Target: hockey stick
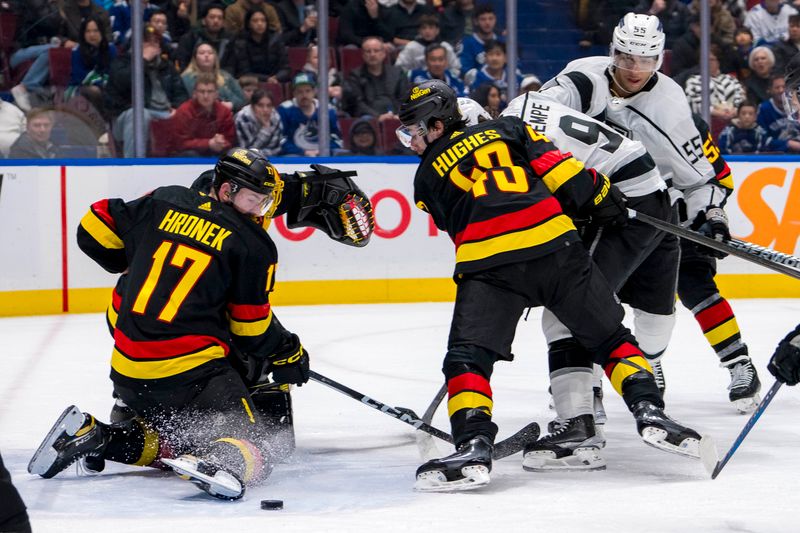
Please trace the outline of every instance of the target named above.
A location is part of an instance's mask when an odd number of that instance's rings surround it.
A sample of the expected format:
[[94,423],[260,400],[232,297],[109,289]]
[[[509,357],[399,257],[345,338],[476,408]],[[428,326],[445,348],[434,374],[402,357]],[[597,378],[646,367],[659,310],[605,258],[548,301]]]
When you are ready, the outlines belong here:
[[[320,374],[312,370],[308,372],[310,379],[331,388],[368,406],[414,427],[451,444],[454,442],[451,435],[409,414],[414,412],[406,409],[402,411],[387,405]],[[527,443],[538,438],[539,434],[539,425],[534,422],[527,425],[511,436],[495,444],[493,458],[500,459],[521,451]]]
[[711,474],[711,478],[715,479],[737,450],[743,441],[770,403],[782,385],[781,381],[776,381],[769,390],[759,404],[733,443],[731,447],[722,460],[718,461]]
[[800,258],[751,243],[734,238],[727,241],[718,241],[688,229],[633,210],[628,208],[629,217],[651,225],[668,233],[687,239],[718,251],[738,257],[792,277],[800,280]]
[[[426,461],[440,456],[441,455],[434,442],[431,436],[418,431],[416,434],[416,443],[421,457]],[[437,409],[447,394],[447,386],[445,382],[440,388],[428,407],[422,417],[423,422],[430,424]]]

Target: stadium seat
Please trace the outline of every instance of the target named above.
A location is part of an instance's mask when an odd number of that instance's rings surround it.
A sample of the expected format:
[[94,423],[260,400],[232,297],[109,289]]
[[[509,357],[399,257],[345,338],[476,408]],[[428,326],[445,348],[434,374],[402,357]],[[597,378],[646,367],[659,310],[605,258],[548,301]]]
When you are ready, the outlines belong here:
[[72,50],[68,48],[55,47],[48,50],[49,58],[49,77],[50,85],[61,87],[65,87],[69,85],[71,74],[71,60]]
[[401,126],[400,120],[396,118],[389,119],[379,122],[378,135],[378,145],[379,149],[383,154],[390,155],[398,154],[405,151],[396,134],[397,128]]
[[280,83],[272,82],[263,82],[259,84],[261,88],[271,95],[273,103],[276,108],[282,102],[286,99],[286,94],[284,90],[284,86]]
[[331,48],[335,47],[337,40],[339,24],[339,17],[329,17],[328,22],[328,37],[329,45]]
[[349,45],[339,48],[340,64],[340,70],[343,78],[346,78],[351,71],[359,67],[363,64],[363,58],[361,49],[352,45]]
[[153,157],[168,157],[174,154],[174,128],[173,119],[165,119],[161,120],[152,120],[150,123],[148,150],[148,156]]
[[722,118],[711,116],[710,131],[711,135],[715,142],[719,142],[719,136],[722,131],[731,121]]
[[15,14],[11,12],[0,12],[0,69],[2,69],[3,79],[2,88],[9,88],[13,86],[12,81],[12,72],[9,63],[10,57],[15,47],[14,37],[16,32],[17,18]]
[[666,49],[668,50],[664,50],[663,59],[661,67],[661,72],[670,78],[672,74],[671,70],[672,50]]
[[[292,74],[302,70],[305,65],[308,51],[308,47],[288,47],[289,66]],[[328,48],[329,52],[329,68],[338,68],[336,56],[337,57],[336,48],[332,46]]]

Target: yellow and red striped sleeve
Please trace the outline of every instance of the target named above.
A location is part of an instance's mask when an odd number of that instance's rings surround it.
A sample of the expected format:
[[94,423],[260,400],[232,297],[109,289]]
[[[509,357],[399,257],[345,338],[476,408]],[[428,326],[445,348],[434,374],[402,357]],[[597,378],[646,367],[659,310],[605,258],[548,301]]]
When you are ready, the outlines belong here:
[[273,315],[270,303],[268,302],[258,305],[245,305],[230,303],[227,306],[229,317],[230,330],[233,335],[241,337],[251,337],[263,335],[269,327],[272,321]]
[[109,272],[116,273],[124,271],[128,267],[123,241],[118,233],[116,224],[111,212],[109,200],[103,200],[93,203],[81,220],[77,232],[78,247],[92,259]]

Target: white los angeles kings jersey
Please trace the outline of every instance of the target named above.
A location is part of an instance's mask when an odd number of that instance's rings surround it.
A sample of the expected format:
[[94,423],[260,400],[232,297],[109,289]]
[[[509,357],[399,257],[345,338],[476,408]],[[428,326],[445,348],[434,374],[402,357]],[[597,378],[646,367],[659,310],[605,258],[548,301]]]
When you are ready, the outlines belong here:
[[717,181],[713,168],[704,151],[704,143],[693,121],[690,108],[683,91],[674,81],[660,73],[656,73],[641,91],[629,98],[613,97],[609,87],[609,57],[589,57],[570,62],[561,73],[544,84],[541,92],[574,109],[579,110],[606,123],[625,135],[641,142],[653,158],[665,181],[684,195],[690,217],[711,205],[722,206],[733,187],[731,179]]
[[528,92],[513,99],[501,115],[519,117],[536,131],[543,134],[562,152],[570,152],[578,160],[606,175],[627,197],[640,197],[666,188],[653,160],[640,142],[631,140],[621,135],[608,126],[560,103],[546,95],[535,92]]

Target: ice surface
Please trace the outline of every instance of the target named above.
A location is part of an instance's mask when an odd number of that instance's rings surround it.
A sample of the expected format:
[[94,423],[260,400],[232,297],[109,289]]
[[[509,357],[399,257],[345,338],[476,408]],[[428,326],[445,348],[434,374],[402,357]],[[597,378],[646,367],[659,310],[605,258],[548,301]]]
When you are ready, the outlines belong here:
[[[169,473],[111,464],[100,476],[78,476],[73,468],[48,481],[26,473],[27,461],[57,416],[71,402],[107,421],[111,387],[108,375],[111,343],[102,314],[1,319],[2,356],[0,368],[0,450],[30,511],[34,532],[223,531],[461,532],[466,531],[703,531],[791,532],[800,530],[796,520],[800,497],[797,481],[800,471],[800,391],[787,387],[781,391],[719,478],[712,482],[700,462],[657,451],[641,443],[630,415],[610,386],[606,386],[608,468],[605,472],[540,474],[523,472],[520,454],[495,462],[491,485],[482,490],[458,494],[419,494],[412,491],[414,471],[420,462],[412,428],[315,382],[293,390],[298,450],[290,463],[279,465],[264,486],[249,489],[243,500],[234,503],[215,501]],[[275,311],[287,327],[299,333],[317,371],[389,405],[409,407],[421,414],[441,384],[441,364],[446,342],[452,304],[285,307]],[[673,341],[662,363],[666,376],[668,413],[714,438],[722,456],[747,420],[727,401],[728,378],[688,312],[680,309]],[[514,345],[515,363],[498,362],[493,379],[495,414],[502,439],[534,419],[544,426],[549,419],[545,344],[539,328],[539,311],[520,324]],[[766,389],[774,381],[764,368],[776,344],[800,320],[800,300],[740,300],[731,302]],[[260,499],[284,499],[283,511],[261,511]],[[449,431],[444,405],[437,413],[433,425]],[[438,442],[439,450],[449,453],[448,445]]]

